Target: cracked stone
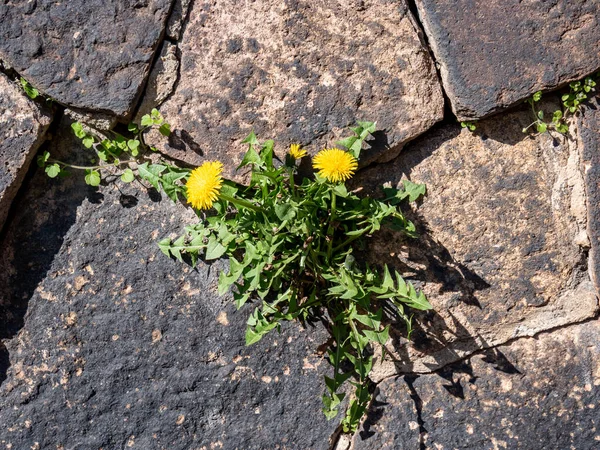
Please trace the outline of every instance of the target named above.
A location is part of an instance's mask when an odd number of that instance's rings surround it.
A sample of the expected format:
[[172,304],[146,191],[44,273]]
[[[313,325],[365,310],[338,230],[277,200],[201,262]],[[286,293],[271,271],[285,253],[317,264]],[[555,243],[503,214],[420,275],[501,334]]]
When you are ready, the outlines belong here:
[[584,77],[600,68],[600,54],[597,50],[597,39],[600,32],[600,2],[596,0],[572,1],[546,1],[494,0],[482,2],[473,2],[460,6],[453,0],[415,0],[420,18],[439,67],[445,91],[449,98],[455,115],[461,120],[478,119],[515,104],[539,90],[549,90]]
[[0,57],[38,89],[58,102],[71,107],[104,112],[123,117],[128,116],[138,97],[149,71],[154,54],[163,33],[172,0],[149,0],[130,2],[119,0],[72,0],[65,2],[42,0],[30,2],[9,1],[0,4]]
[[304,0],[283,3],[265,0],[242,3],[226,0],[216,6],[208,2],[194,2],[185,31],[178,45],[181,53],[181,74],[175,92],[160,109],[175,131],[168,145],[160,144],[159,149],[171,157],[196,165],[207,159],[221,159],[226,167],[235,167],[246,149],[240,143],[252,129],[260,139],[274,139],[284,147],[278,150],[282,155],[288,145],[295,142],[308,146],[313,153],[325,146],[331,146],[346,128],[359,120],[377,121],[380,129],[386,130],[386,139],[377,141],[379,151],[371,154],[372,159],[390,158],[399,152],[404,143],[422,133],[443,117],[443,96],[432,61],[404,1],[391,1],[315,3]]
[[600,437],[600,422],[597,409],[600,404],[600,323],[597,319],[586,323],[567,327],[532,338],[524,338],[449,366],[434,374],[388,378],[378,386],[376,397],[363,427],[354,438],[354,450],[374,449],[455,448],[473,449],[496,448],[521,449],[589,449],[596,448]]
[[34,157],[38,148],[45,141],[45,134],[52,119],[51,111],[26,97],[24,91],[0,72],[0,230],[3,225],[13,200]]
[[[296,448],[327,449],[337,423],[327,421],[321,412],[322,376],[329,363],[316,351],[329,337],[323,328],[288,324],[249,348],[244,345],[245,324],[251,307],[236,311],[231,297],[216,294],[218,272],[226,266],[223,261],[200,265],[196,270],[163,256],[156,243],[160,238],[182,231],[184,225],[198,219],[192,211],[154,192],[141,192],[137,186],[108,184],[96,190],[85,185],[80,175],[52,181],[39,169],[20,194],[21,207],[7,226],[1,244],[0,301],[0,359],[0,443],[13,449],[46,448],[80,448],[185,449],[196,448],[255,449]],[[71,162],[86,162],[85,153],[64,119],[49,151],[58,157],[77,158]]]
[[173,91],[177,80],[179,67],[179,60],[177,56],[177,46],[165,40],[162,45],[160,53],[151,71],[143,98],[142,102],[136,114],[136,120],[138,124],[141,120],[142,116],[150,113],[152,109],[161,105]]
[[182,30],[184,26],[184,22],[187,16],[189,9],[192,0],[175,0],[173,5],[173,9],[170,15],[167,26],[166,31],[167,37],[171,39],[176,41],[180,39]]
[[[544,330],[586,320],[597,313],[597,292],[589,276],[586,204],[583,175],[580,170],[580,150],[576,141],[546,134],[527,137],[520,130],[531,121],[530,111],[523,109],[480,122],[474,134],[453,124],[441,126],[410,144],[391,164],[365,169],[353,183],[375,193],[375,187],[386,183],[397,186],[402,178],[427,184],[428,193],[420,205],[409,214],[417,226],[421,238],[411,241],[388,230],[370,242],[370,259],[377,264],[386,263],[404,273],[426,292],[435,310],[417,315],[419,326],[408,344],[401,328],[392,329],[392,340],[388,346],[392,357],[376,367],[373,376],[376,381],[396,373],[429,372],[465,357],[479,349],[499,345],[519,336],[531,336]],[[541,104],[546,111],[553,111],[558,105],[554,101]]]

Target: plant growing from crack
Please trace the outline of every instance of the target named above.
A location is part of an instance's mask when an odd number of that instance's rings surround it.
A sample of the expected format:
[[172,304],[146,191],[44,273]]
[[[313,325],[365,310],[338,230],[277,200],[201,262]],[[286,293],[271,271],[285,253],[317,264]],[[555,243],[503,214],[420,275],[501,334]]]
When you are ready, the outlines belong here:
[[218,290],[221,295],[231,291],[238,310],[250,301],[256,305],[247,322],[245,337],[247,345],[254,344],[274,329],[280,330],[282,322],[296,320],[304,324],[315,321],[323,321],[332,338],[328,343],[327,354],[333,373],[325,378],[326,391],[322,398],[323,412],[328,419],[336,417],[347,396],[346,412],[341,422],[343,432],[355,432],[370,402],[370,374],[374,361],[374,346],[381,346],[383,359],[390,329],[384,310],[404,320],[409,338],[412,330],[412,310],[429,310],[431,306],[423,293],[388,267],[373,267],[356,260],[356,247],[384,225],[415,238],[415,226],[404,215],[399,206],[404,201],[415,201],[425,194],[425,186],[405,180],[401,189],[383,188],[384,200],[358,196],[347,189],[345,182],[355,174],[364,140],[377,129],[374,122],[359,122],[349,137],[335,144],[339,147],[321,150],[313,159],[314,178],[299,178],[297,162],[308,155],[298,144],[290,146],[283,162],[276,159],[273,140],[262,142],[252,133],[243,141],[248,148],[238,169],[249,170],[250,182],[247,186],[222,178],[223,165],[218,161],[207,161],[193,170],[180,168],[164,163],[145,163],[137,165],[121,157],[140,157],[147,147],[141,133],[149,127],[158,127],[164,135],[171,131],[157,111],[142,119],[141,128],[131,124],[132,140],[116,134],[113,139],[99,139],[88,133],[76,122],[72,128],[87,148],[94,149],[101,163],[93,167],[77,167],[54,160],[45,152],[38,161],[50,176],[56,176],[68,168],[86,170],[86,183],[96,187],[100,182],[102,169],[122,170],[121,180],[128,183],[136,176],[163,190],[174,201],[184,199],[197,213],[200,222],[188,225],[184,234],[176,239],[166,238],[158,243],[162,253],[196,267],[199,260],[229,259],[229,269],[220,273]]
[[542,92],[538,91],[525,101],[531,106],[535,120],[529,125],[522,129],[523,133],[527,133],[532,127],[539,133],[554,131],[564,135],[568,134],[569,128],[567,121],[568,117],[577,113],[584,102],[588,99],[588,95],[595,90],[596,83],[594,77],[590,76],[581,81],[573,82],[569,84],[569,91],[564,93],[561,97],[562,109],[556,110],[552,113],[550,122],[545,122],[545,114],[543,110],[537,108],[536,106],[542,98]]

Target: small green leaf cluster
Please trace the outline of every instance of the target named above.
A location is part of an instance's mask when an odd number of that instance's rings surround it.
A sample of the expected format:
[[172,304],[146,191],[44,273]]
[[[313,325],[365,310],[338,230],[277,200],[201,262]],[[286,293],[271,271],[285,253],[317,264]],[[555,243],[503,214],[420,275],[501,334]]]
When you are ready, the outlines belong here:
[[466,128],[470,131],[472,132],[476,130],[476,123],[473,121],[462,121],[461,123],[460,121],[461,128]]
[[[144,143],[143,133],[150,128],[158,128],[161,134],[167,137],[170,133],[170,127],[158,110],[153,109],[151,113],[142,117],[140,126],[134,123],[129,124],[127,128],[128,137],[113,130],[106,132],[107,136],[102,136],[78,122],[71,123],[71,127],[77,138],[81,139],[84,148],[95,150],[95,157],[91,161],[93,165],[87,166],[72,165],[53,158],[47,150],[37,157],[38,166],[45,169],[46,174],[51,178],[68,175],[68,169],[76,169],[85,171],[85,182],[91,186],[97,186],[101,183],[103,170],[113,173],[117,171],[120,175],[120,179],[125,183],[131,183],[135,178],[134,170],[127,165],[134,164],[136,172],[142,179],[146,179],[159,188],[155,181],[157,177],[155,173],[160,168],[154,167],[147,162],[143,164],[137,165],[143,154],[155,150]],[[167,192],[171,198],[182,188],[172,189]],[[172,168],[170,172],[177,172],[177,168]],[[167,169],[166,165],[162,167],[161,172]]]
[[555,131],[566,136],[569,130],[566,120],[569,114],[575,114],[581,106],[588,98],[588,94],[595,91],[596,82],[593,77],[589,76],[582,81],[573,82],[569,84],[569,91],[565,93],[561,96],[562,106],[562,110],[557,110],[552,113],[550,122],[546,122],[544,111],[536,109],[536,105],[542,98],[542,92],[538,91],[525,101],[531,106],[535,121],[523,129],[523,133],[527,133],[530,128],[534,127],[538,133],[544,133],[548,131]]
[[[159,242],[160,249],[167,255],[195,266],[200,258],[210,260],[226,256],[229,260],[229,270],[220,273],[218,287],[220,295],[232,291],[237,308],[254,301],[256,306],[247,323],[246,344],[253,344],[286,321],[298,320],[303,323],[317,320],[325,322],[332,337],[327,353],[333,375],[325,378],[326,392],[323,396],[323,413],[330,419],[336,416],[347,394],[347,385],[353,388],[342,424],[344,432],[355,432],[371,400],[369,374],[373,366],[373,345],[384,347],[390,335],[390,313],[403,320],[411,336],[413,310],[427,310],[431,307],[424,294],[387,266],[373,267],[356,260],[357,251],[364,240],[385,226],[400,230],[408,237],[416,237],[415,226],[402,212],[399,206],[403,201],[415,201],[425,194],[425,186],[405,180],[400,189],[386,188],[382,200],[359,196],[349,190],[344,183],[332,183],[317,173],[314,178],[295,179],[298,175],[295,160],[289,156],[278,165],[272,140],[261,143],[253,133],[245,139],[248,149],[239,167],[250,171],[250,185],[245,186],[225,180],[218,200],[214,205],[215,213],[186,228],[184,235],[175,239],[168,238]],[[337,143],[358,158],[364,141],[375,129],[375,123],[360,122],[352,129],[353,135]],[[164,187],[172,182],[170,172],[158,168],[151,173],[155,183]]]
[[20,82],[21,86],[28,97],[32,99],[36,99],[40,94],[38,90],[30,84],[27,80],[22,77],[20,77]]

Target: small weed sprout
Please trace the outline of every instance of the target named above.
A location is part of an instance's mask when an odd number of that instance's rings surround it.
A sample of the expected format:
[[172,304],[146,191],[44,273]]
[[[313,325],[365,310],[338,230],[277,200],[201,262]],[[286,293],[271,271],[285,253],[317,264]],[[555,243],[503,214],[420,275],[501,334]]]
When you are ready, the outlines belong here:
[[533,126],[538,133],[543,133],[551,131],[555,131],[566,136],[569,130],[567,121],[568,116],[576,114],[584,101],[588,100],[588,95],[595,90],[596,83],[593,77],[587,77],[582,81],[573,82],[569,84],[569,91],[561,96],[562,110],[557,110],[553,112],[550,123],[545,121],[545,114],[541,109],[537,110],[536,105],[542,98],[542,92],[538,91],[525,101],[531,106],[535,120],[529,125],[522,129],[523,133],[527,133]]

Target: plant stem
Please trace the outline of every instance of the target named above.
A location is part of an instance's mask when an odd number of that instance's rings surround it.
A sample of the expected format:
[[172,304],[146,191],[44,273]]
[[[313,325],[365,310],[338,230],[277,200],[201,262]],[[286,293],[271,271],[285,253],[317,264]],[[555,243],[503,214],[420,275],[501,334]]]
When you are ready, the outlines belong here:
[[260,212],[261,208],[257,206],[246,200],[232,197],[225,194],[221,194],[218,196],[222,199],[234,204],[234,205],[238,206],[252,210],[256,212]]
[[[47,162],[55,163],[67,167],[74,169],[81,170],[86,170],[103,169],[108,167],[112,167],[112,165],[106,164],[107,165],[86,166],[82,166],[70,164],[57,160],[53,158],[49,158]],[[126,161],[120,161],[118,165],[126,164],[131,163],[136,163],[139,161],[133,160]]]
[[328,260],[331,260],[332,254],[332,246],[334,238],[333,233],[334,235],[334,228],[333,224],[335,220],[336,216],[336,194],[332,189],[331,194],[331,210],[329,224],[327,232],[328,243],[328,247],[327,254]]

